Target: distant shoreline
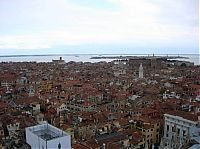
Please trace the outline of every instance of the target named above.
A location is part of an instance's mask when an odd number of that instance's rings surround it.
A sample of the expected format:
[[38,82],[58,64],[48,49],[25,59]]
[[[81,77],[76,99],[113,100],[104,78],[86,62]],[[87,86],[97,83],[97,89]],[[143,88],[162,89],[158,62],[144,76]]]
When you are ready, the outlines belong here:
[[0,62],[52,62],[53,59],[59,59],[61,56],[65,62],[68,62],[72,61],[77,62],[91,62],[93,63],[103,61],[110,62],[114,60],[126,60],[131,58],[136,59],[141,58],[155,58],[159,59],[168,60],[174,60],[185,61],[194,62],[195,65],[199,65],[200,64],[199,57],[200,59],[200,55],[198,54],[154,54],[154,57],[153,56],[153,54],[37,54],[39,55],[34,54],[32,55],[0,55]]
[[135,58],[139,59],[137,58],[143,58],[150,59],[155,58],[160,59],[158,58],[165,59],[189,59],[189,57],[177,56],[99,56],[95,57],[91,57],[91,59],[137,59]]

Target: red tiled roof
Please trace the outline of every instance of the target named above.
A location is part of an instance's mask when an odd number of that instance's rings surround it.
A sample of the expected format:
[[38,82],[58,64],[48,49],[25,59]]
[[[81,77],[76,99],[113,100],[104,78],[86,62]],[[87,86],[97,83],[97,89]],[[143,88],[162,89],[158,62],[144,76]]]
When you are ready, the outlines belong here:
[[0,110],[4,109],[8,107],[8,104],[2,101],[0,101]]
[[80,144],[75,144],[74,146],[73,144],[73,149],[90,149],[90,148],[84,145]]
[[91,140],[90,140],[84,143],[86,143],[86,147],[87,146],[90,148],[95,149],[101,146],[93,139]]
[[92,106],[97,104],[94,103],[85,101],[82,105],[87,106]]
[[200,85],[194,84],[189,85],[193,88],[198,89],[200,89]]
[[166,113],[174,116],[178,116],[188,120],[194,121],[198,121],[198,116],[194,114],[187,112],[181,111],[175,110],[177,111],[170,111]]

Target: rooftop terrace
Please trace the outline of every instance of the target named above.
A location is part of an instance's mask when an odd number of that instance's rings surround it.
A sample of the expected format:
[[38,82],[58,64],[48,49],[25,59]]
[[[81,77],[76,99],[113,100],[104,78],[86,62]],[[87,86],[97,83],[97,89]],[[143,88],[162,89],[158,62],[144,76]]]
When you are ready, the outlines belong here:
[[52,140],[60,137],[67,136],[68,134],[61,130],[49,124],[41,124],[43,125],[39,125],[27,128],[30,130],[28,131],[30,131],[39,137],[46,141]]

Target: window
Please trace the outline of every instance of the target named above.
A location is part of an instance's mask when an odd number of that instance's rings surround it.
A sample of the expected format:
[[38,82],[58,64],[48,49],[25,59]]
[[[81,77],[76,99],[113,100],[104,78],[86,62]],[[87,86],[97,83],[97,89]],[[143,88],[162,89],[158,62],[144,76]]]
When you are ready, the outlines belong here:
[[187,135],[186,134],[186,131],[184,129],[183,131],[183,136]]
[[180,130],[181,129],[177,128],[177,134],[180,135]]
[[156,139],[160,138],[159,137],[158,133],[156,136]]
[[167,125],[167,131],[169,131],[169,125]]
[[172,131],[175,132],[175,127],[172,127]]

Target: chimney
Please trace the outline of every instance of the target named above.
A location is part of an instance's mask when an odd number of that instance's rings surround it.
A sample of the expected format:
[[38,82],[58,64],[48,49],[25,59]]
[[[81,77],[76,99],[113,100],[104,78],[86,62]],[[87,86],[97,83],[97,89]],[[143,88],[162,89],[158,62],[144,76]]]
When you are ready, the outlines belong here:
[[103,143],[103,149],[106,149],[106,145],[107,144]]

